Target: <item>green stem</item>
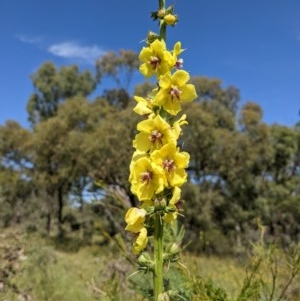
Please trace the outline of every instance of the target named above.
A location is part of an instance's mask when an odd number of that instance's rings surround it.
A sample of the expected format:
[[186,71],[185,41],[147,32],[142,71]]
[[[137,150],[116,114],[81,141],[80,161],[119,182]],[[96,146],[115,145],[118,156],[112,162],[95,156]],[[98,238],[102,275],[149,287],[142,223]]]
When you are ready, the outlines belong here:
[[[161,39],[165,41],[166,43],[166,25],[163,20],[160,20],[160,24],[159,26],[160,32],[159,34]],[[165,0],[159,0],[159,10],[164,10],[166,8],[165,5]]]
[[156,213],[154,219],[155,217],[154,226],[154,263],[155,261],[153,278],[154,286],[154,301],[157,301],[158,299],[159,294],[163,292],[163,238],[164,226],[164,222],[160,214]]
[[161,40],[167,41],[166,40],[166,25],[162,19],[160,22],[160,34]]
[[[163,284],[163,244],[164,222],[160,213],[156,213],[154,219],[155,219],[154,224],[154,271],[153,275],[154,293],[154,301],[158,301],[158,297],[164,291]],[[162,19],[159,24],[160,34],[160,38],[166,42],[166,25]],[[159,10],[165,10],[165,0],[159,0]]]

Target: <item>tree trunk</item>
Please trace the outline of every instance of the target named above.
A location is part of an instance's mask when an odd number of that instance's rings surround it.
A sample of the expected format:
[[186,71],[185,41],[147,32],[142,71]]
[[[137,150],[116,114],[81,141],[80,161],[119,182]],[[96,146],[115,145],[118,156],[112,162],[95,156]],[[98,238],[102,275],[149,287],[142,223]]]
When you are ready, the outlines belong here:
[[58,207],[57,211],[58,227],[58,236],[62,238],[63,236],[64,238],[64,231],[62,226],[64,222],[63,217],[63,209],[64,205],[63,200],[63,186],[61,186],[58,188],[57,195]]
[[51,214],[49,210],[46,217],[47,218],[46,221],[46,228],[48,236],[50,234],[51,226]]

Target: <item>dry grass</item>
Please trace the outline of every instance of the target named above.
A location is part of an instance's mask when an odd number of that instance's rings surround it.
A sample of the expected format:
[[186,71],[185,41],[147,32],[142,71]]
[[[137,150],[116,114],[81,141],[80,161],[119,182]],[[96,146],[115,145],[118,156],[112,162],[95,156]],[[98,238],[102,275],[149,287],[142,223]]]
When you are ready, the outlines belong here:
[[[0,301],[28,300],[37,301],[88,301],[99,300],[108,301],[149,300],[141,294],[148,281],[143,279],[142,273],[129,278],[135,269],[115,245],[102,247],[94,245],[87,247],[76,248],[76,251],[71,251],[72,247],[65,245],[66,251],[47,239],[36,236],[27,236],[17,231],[10,231],[0,234],[0,254],[1,258],[0,273]],[[177,300],[215,300],[240,301],[244,300],[271,301],[300,301],[299,275],[295,277],[291,285],[286,291],[286,298],[278,299],[281,293],[290,278],[292,261],[286,262],[287,257],[278,251],[272,255],[269,251],[263,254],[259,250],[253,255],[252,260],[244,263],[238,262],[235,259],[197,256],[186,253],[181,260],[187,268],[181,266],[168,272],[172,283],[184,293],[185,299]],[[258,292],[256,284],[260,281],[259,298],[241,297],[240,292],[251,275],[256,261],[262,257],[260,265],[252,279],[252,283],[245,291],[247,296]],[[264,293],[271,295],[274,281],[274,273],[276,273],[276,286],[272,298],[264,296]],[[202,293],[204,289],[213,290],[213,294]],[[216,298],[218,294],[223,297]],[[75,243],[69,240],[69,244]]]

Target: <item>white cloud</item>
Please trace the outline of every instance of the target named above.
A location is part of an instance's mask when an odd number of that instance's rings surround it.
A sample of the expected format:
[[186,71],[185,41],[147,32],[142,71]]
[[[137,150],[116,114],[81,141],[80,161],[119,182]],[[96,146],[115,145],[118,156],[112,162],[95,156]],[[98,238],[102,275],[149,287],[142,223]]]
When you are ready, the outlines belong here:
[[88,46],[84,46],[72,41],[68,41],[60,43],[49,44],[43,37],[37,36],[20,34],[16,34],[15,37],[23,43],[32,44],[38,47],[42,50],[50,53],[55,56],[68,59],[76,60],[82,63],[96,63],[94,62],[106,52],[97,45]]
[[56,56],[71,59],[78,59],[83,60],[87,62],[93,62],[97,59],[104,54],[104,51],[96,45],[92,46],[83,46],[78,44],[74,42],[64,42],[62,43],[54,44],[48,47],[48,52]]
[[40,37],[29,36],[20,34],[16,35],[16,38],[20,40],[21,42],[31,44],[39,44],[41,43],[43,39]]

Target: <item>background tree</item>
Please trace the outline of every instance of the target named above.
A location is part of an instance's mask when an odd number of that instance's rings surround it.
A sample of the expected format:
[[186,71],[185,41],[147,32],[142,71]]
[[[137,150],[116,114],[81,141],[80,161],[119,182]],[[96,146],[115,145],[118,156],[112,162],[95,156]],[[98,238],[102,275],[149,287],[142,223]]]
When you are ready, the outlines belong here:
[[35,91],[30,97],[27,106],[28,118],[32,125],[36,125],[38,122],[43,121],[51,117],[55,116],[58,108],[58,105],[67,99],[76,96],[88,96],[96,87],[96,81],[90,71],[81,72],[76,65],[70,66],[65,66],[58,69],[52,62],[47,62],[42,65],[32,77],[32,80]]
[[[0,128],[0,199],[2,224],[8,226],[18,222],[27,227],[46,221],[47,230],[59,228],[61,233],[71,224],[72,229],[83,227],[91,234],[96,231],[113,235],[122,231],[122,210],[135,204],[136,200],[130,190],[128,179],[128,168],[132,152],[132,141],[136,133],[135,125],[139,117],[131,113],[135,103],[131,97],[131,81],[139,64],[137,54],[131,51],[122,51],[118,53],[109,53],[97,61],[97,76],[93,77],[89,71],[82,72],[75,66],[57,68],[51,63],[45,63],[32,77],[35,90],[28,103],[29,118],[33,127],[27,130],[14,121],[9,121]],[[180,147],[190,153],[189,182],[183,189],[182,197],[188,204],[185,209],[186,239],[193,242],[189,245],[190,250],[222,254],[243,251],[249,242],[258,238],[258,224],[267,226],[266,240],[275,240],[284,247],[300,240],[298,222],[300,215],[299,198],[300,184],[299,180],[300,144],[299,126],[289,127],[276,124],[270,126],[264,122],[262,108],[252,101],[239,104],[239,90],[232,86],[224,87],[221,80],[197,76],[192,78],[198,94],[197,101],[184,107],[184,111],[188,116],[188,125],[183,128],[185,138]],[[110,77],[114,83],[107,89],[103,89],[102,95],[93,99],[86,98],[105,77]],[[134,86],[135,94],[147,97],[156,84],[150,81]]]
[[140,64],[137,53],[131,50],[121,50],[117,53],[110,51],[100,58],[96,63],[96,76],[98,83],[101,83],[103,77],[107,77],[112,79],[116,85],[116,88],[104,89],[103,97],[112,105],[120,109],[124,109],[129,103],[131,98],[129,90],[131,82],[133,78],[134,74],[138,69]]
[[297,129],[275,124],[270,127],[273,150],[273,160],[267,188],[264,192],[264,198],[270,203],[270,216],[267,222],[272,236],[284,246],[288,246],[291,242],[299,241],[300,237],[300,229],[297,222],[300,213],[299,200],[299,178],[298,173],[299,167],[297,159],[299,153],[298,134]]
[[29,131],[23,128],[15,121],[7,121],[4,126],[0,126],[0,193],[1,215],[1,219],[4,225],[7,226],[14,222],[21,222],[22,218],[33,208],[28,206],[28,199],[31,197],[32,187],[31,175],[29,171],[31,164],[31,154],[28,150],[32,134]]

